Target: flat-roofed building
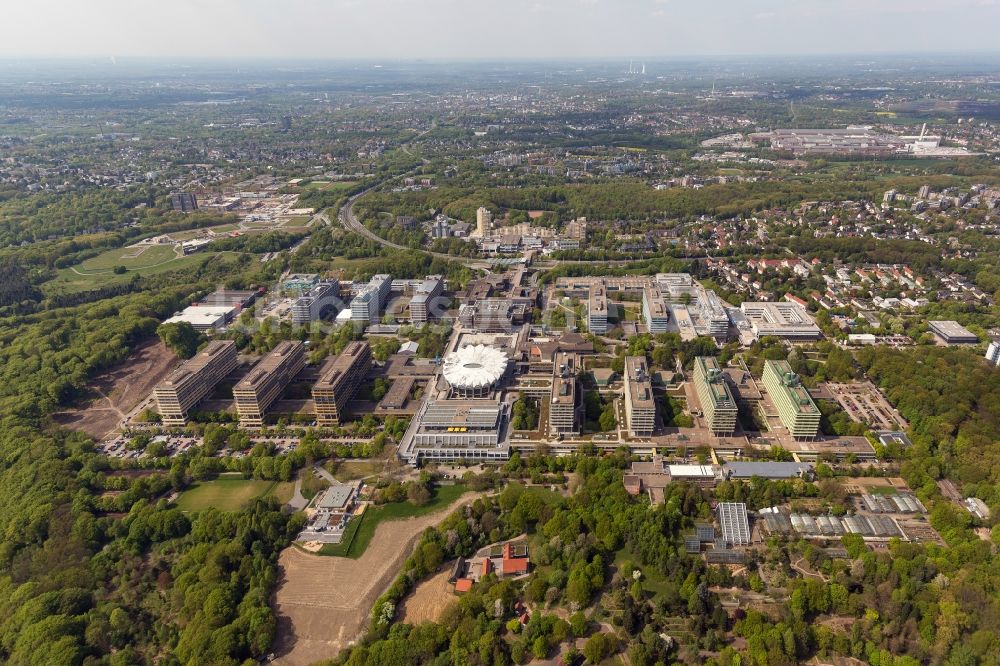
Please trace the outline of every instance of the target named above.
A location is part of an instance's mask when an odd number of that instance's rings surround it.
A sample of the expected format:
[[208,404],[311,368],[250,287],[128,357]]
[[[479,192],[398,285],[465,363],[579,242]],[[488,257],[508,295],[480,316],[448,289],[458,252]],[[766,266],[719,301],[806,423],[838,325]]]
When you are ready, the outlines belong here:
[[253,427],[259,427],[263,425],[264,414],[279,398],[289,383],[303,368],[305,360],[304,345],[298,341],[282,341],[268,354],[244,377],[234,386],[233,393],[241,425]]
[[168,324],[175,323],[188,323],[195,329],[200,331],[217,330],[223,329],[231,320],[236,311],[236,307],[228,306],[213,306],[191,305],[162,323]]
[[655,276],[655,283],[665,303],[676,306],[683,305],[690,319],[692,329],[695,335],[712,337],[723,340],[728,336],[729,318],[721,301],[713,291],[706,289],[688,273],[660,273]]
[[628,431],[632,437],[651,437],[655,429],[656,409],[652,388],[651,378],[645,357],[626,356],[624,372],[625,390],[625,411]]
[[986,351],[985,358],[989,363],[996,366],[1000,366],[1000,337],[991,339]]
[[167,376],[154,390],[154,396],[157,403],[157,409],[164,424],[169,426],[182,425],[186,423],[188,412],[211,392],[219,382],[232,372],[237,367],[237,354],[235,341],[218,340],[211,342],[197,354]]
[[667,332],[670,318],[670,312],[665,301],[657,288],[650,286],[643,289],[642,296],[642,314],[647,327],[650,333],[657,334]]
[[977,336],[956,321],[952,320],[945,320],[941,321],[928,321],[930,331],[948,345],[969,344],[977,344],[979,341]]
[[293,323],[301,325],[310,323],[321,319],[323,315],[328,313],[332,310],[336,312],[336,307],[339,302],[340,289],[338,280],[333,280],[318,283],[310,289],[307,294],[299,297],[294,301],[291,310]]
[[738,412],[738,406],[723,373],[714,357],[696,357],[694,367],[694,377],[696,390],[707,426],[717,435],[730,435],[736,431]]
[[670,478],[671,482],[686,482],[695,484],[704,487],[713,487],[720,479],[720,474],[716,467],[709,465],[687,464],[672,464],[666,466],[666,470]]
[[385,274],[377,274],[372,277],[368,284],[363,287],[350,303],[351,321],[378,322],[383,308],[390,294],[392,282],[391,277]]
[[507,429],[509,421],[509,405],[498,400],[459,400],[450,399],[431,401],[425,404],[415,417],[412,435],[405,438],[399,455],[415,465],[420,459],[437,460],[507,460],[510,451]]
[[459,321],[464,328],[473,329],[482,332],[510,332],[514,325],[523,323],[526,317],[527,307],[522,303],[516,303],[510,299],[489,298],[480,300],[472,304],[462,305],[459,311]]
[[781,421],[795,439],[814,439],[818,436],[821,416],[819,409],[798,377],[792,370],[787,361],[777,361],[767,360],[764,365],[763,382],[777,410]]
[[608,303],[605,284],[599,280],[595,280],[590,287],[588,305],[588,330],[593,333],[601,335],[607,332],[608,328]]
[[430,276],[416,287],[409,306],[411,322],[415,324],[423,324],[430,320],[430,315],[436,311],[437,302],[443,290],[443,276]]
[[368,343],[361,341],[351,341],[341,354],[334,358],[326,359],[320,370],[319,379],[312,388],[317,423],[321,425],[338,424],[342,421],[346,405],[354,396],[363,383],[371,365],[371,351]]
[[754,477],[771,480],[784,480],[796,478],[803,478],[810,481],[813,473],[813,465],[809,463],[764,461],[760,462],[752,461],[733,461],[723,464],[723,477],[727,479],[748,480]]
[[552,435],[580,434],[577,416],[578,410],[577,369],[577,359],[575,355],[559,352],[554,364],[553,378],[550,396],[549,417],[549,425]]
[[816,340],[822,338],[822,332],[813,319],[802,306],[792,302],[745,302],[740,305],[740,309],[749,321],[754,333],[758,338],[766,336],[774,336],[789,340]]

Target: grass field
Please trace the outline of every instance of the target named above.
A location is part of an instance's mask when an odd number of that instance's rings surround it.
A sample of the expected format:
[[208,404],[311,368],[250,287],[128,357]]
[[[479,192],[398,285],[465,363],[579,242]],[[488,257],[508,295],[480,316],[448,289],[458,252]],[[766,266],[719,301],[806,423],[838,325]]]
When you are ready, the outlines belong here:
[[362,556],[372,538],[379,523],[386,521],[399,520],[425,515],[439,510],[449,505],[459,498],[467,490],[463,484],[457,484],[453,486],[442,486],[437,489],[433,498],[423,506],[417,506],[407,502],[402,502],[367,508],[361,516],[351,521],[340,544],[325,544],[318,553],[323,555],[345,557],[356,559]]
[[386,466],[385,460],[381,459],[372,459],[374,460],[354,461],[348,461],[338,462],[334,476],[338,481],[346,482],[352,480],[361,479],[378,474],[384,470]]
[[[191,268],[222,253],[203,252],[179,257],[175,255],[172,247],[164,246],[151,246],[135,257],[128,256],[134,253],[133,249],[121,248],[109,251],[71,267],[60,269],[54,278],[44,284],[45,290],[54,293],[69,293],[95,289],[129,281],[136,274],[146,276]],[[127,269],[124,274],[115,274],[112,269],[119,264]]]
[[355,185],[356,185],[356,181],[339,181],[335,182],[325,181],[313,181],[301,187],[304,190],[316,190],[336,192],[339,191],[346,191]]
[[221,476],[217,479],[198,483],[183,492],[177,500],[178,507],[185,511],[197,511],[213,507],[225,511],[236,511],[253,499],[270,494],[277,496],[281,501],[286,501],[291,497],[294,484],[263,480],[244,479],[240,476],[234,477]]

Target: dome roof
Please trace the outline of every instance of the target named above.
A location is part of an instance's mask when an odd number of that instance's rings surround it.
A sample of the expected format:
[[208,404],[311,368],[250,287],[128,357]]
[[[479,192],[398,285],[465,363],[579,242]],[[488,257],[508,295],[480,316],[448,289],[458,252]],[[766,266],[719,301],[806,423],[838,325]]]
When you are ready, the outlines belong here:
[[502,378],[508,363],[508,357],[504,352],[496,348],[480,344],[464,347],[448,355],[443,361],[443,374],[447,382],[453,387],[463,389],[473,389],[490,387],[494,385]]

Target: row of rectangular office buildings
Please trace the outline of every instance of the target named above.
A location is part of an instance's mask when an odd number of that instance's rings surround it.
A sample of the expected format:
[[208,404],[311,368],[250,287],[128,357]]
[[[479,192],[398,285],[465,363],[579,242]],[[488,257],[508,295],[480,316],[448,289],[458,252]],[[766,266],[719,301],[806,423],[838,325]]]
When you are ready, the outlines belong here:
[[[164,424],[170,426],[181,426],[186,423],[192,410],[235,370],[238,364],[235,341],[211,341],[205,348],[172,373],[153,390],[157,408]],[[301,341],[282,341],[233,386],[232,392],[241,425],[249,427],[263,427],[266,413],[279,399],[293,379],[300,373],[306,363],[305,347]],[[343,420],[346,406],[362,385],[371,365],[371,350],[366,342],[350,342],[340,355],[326,360],[320,368],[318,381],[311,387],[318,425],[335,425]]]
[[[787,361],[769,361],[765,362],[762,381],[770,396],[782,424],[796,440],[812,440],[818,438],[821,418],[820,410]],[[736,433],[739,405],[725,374],[714,357],[697,357],[694,366],[694,382],[706,425],[715,435],[726,436]]]
[[[444,289],[443,276],[433,275],[421,280],[393,280],[388,274],[376,274],[366,283],[357,287],[348,307],[351,321],[371,323],[378,322],[393,290],[411,294],[410,307],[411,323],[424,325],[435,313],[435,307],[439,302]],[[336,279],[318,280],[309,280],[312,276],[297,275],[291,288],[299,288],[302,294],[294,300],[291,310],[293,323],[301,325],[316,321],[332,309],[336,310],[341,303],[342,287]]]

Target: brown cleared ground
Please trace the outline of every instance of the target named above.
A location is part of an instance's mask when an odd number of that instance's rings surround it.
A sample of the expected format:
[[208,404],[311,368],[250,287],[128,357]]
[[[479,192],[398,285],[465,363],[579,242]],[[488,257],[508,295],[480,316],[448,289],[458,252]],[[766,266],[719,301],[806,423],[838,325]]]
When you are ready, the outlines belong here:
[[419,624],[425,622],[436,622],[446,606],[456,601],[457,598],[453,591],[453,585],[448,581],[451,571],[451,563],[441,571],[431,578],[420,583],[413,592],[404,600],[400,613],[401,621],[410,624]]
[[367,626],[370,611],[375,601],[390,585],[423,530],[438,523],[459,507],[474,501],[478,493],[466,493],[448,508],[435,513],[409,519],[384,522],[379,525],[362,557],[355,559],[314,555],[293,546],[282,552],[279,561],[279,583],[274,602],[278,618],[278,634],[275,646],[276,663],[286,666],[305,666],[319,660],[332,658],[358,638]]
[[96,439],[100,439],[117,428],[121,420],[153,391],[153,387],[181,362],[158,338],[144,343],[123,363],[97,376],[88,388],[90,399],[88,404],[79,408],[57,413],[53,416],[60,424],[72,429],[84,432]]

